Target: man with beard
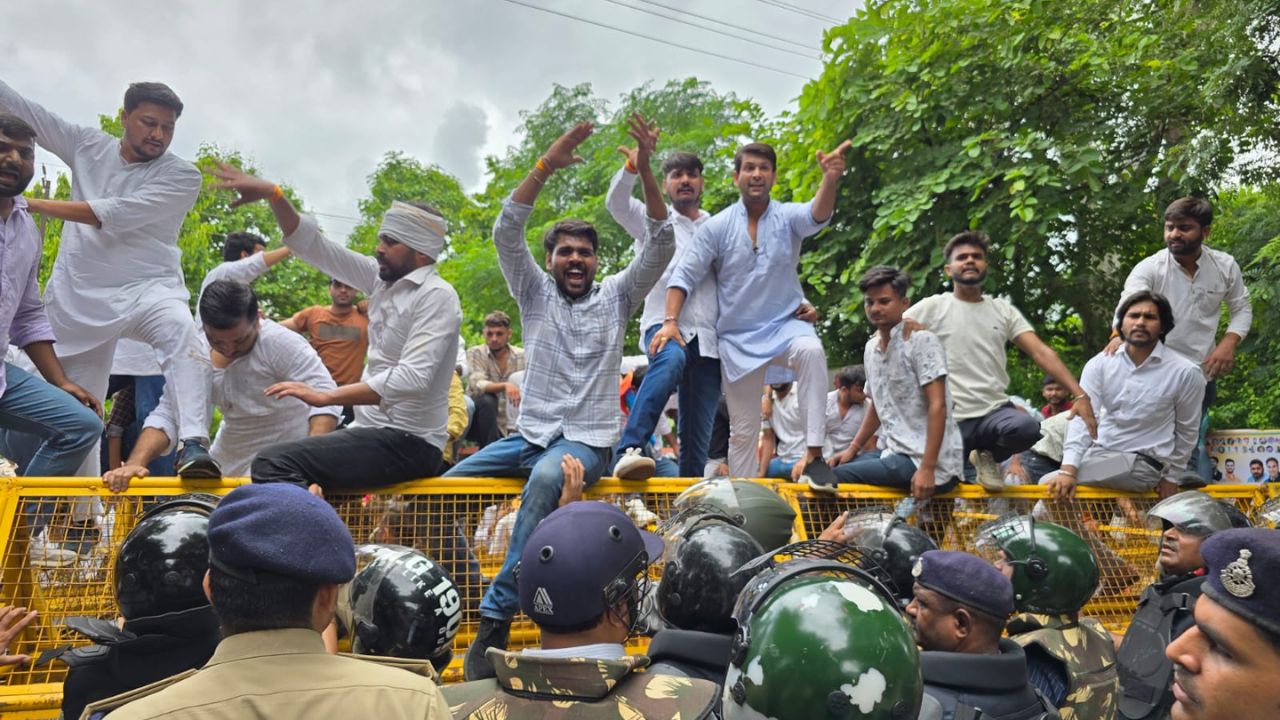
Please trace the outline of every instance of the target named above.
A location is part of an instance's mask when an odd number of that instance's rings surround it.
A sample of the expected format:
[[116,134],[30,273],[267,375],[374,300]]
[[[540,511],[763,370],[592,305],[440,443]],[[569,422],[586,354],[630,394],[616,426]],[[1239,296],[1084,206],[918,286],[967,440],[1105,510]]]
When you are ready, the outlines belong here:
[[469,349],[467,355],[470,377],[468,392],[476,405],[466,437],[482,448],[506,435],[509,431],[507,419],[513,409],[518,408],[520,401],[519,385],[512,376],[523,371],[526,365],[524,350],[510,343],[512,333],[510,316],[499,310],[493,310],[485,316],[483,330],[485,343]]
[[[1162,492],[1168,494],[1175,486],[1174,478],[1185,469],[1198,433],[1200,407],[1205,381],[1197,366],[1167,347],[1163,341],[1174,326],[1171,304],[1162,296],[1146,290],[1127,297],[1121,306],[1121,319],[1117,327],[1125,342],[1123,351],[1110,355],[1101,353],[1088,361],[1081,376],[1081,384],[1104,412],[1095,440],[1090,437],[1081,418],[1073,419],[1068,427],[1060,470],[1041,477],[1040,484],[1049,486],[1057,499],[1069,498],[1078,484],[1135,492],[1148,492],[1165,482]],[[1079,523],[1071,511],[1064,511],[1063,521]]]
[[1011,342],[1036,362],[1041,369],[1076,398],[1072,408],[1081,415],[1091,434],[1097,429],[1090,400],[1054,350],[1042,341],[1018,309],[1004,299],[984,295],[982,286],[987,275],[988,235],[977,231],[963,231],[950,239],[944,249],[945,273],[953,282],[953,293],[929,296],[907,309],[908,329],[924,328],[938,336],[946,350],[950,389],[955,401],[954,414],[963,437],[965,456],[975,469],[977,482],[990,492],[1003,489],[1005,480],[998,464],[1031,447],[1040,437],[1038,420],[1014,406],[1008,397],[1007,344]]
[[467,681],[494,677],[495,672],[485,653],[490,648],[506,649],[513,616],[522,608],[514,573],[528,539],[540,521],[556,508],[564,481],[563,456],[572,455],[583,464],[584,486],[594,484],[608,469],[620,431],[617,380],[628,319],[660,277],[674,250],[673,229],[657,183],[649,164],[660,132],[637,114],[629,119],[629,133],[638,143],[636,162],[644,186],[648,218],[645,248],[620,272],[596,284],[598,238],[594,226],[579,220],[560,220],[544,234],[545,274],[532,256],[525,238],[525,227],[542,187],[554,173],[581,161],[574,151],[592,134],[592,124],[582,122],[554,141],[504,204],[493,231],[502,272],[520,309],[527,362],[516,432],[482,449],[451,469],[446,477],[527,477],[503,564],[480,603],[480,626],[463,663]]
[[[102,430],[99,402],[94,396],[68,379],[53,348],[55,337],[40,299],[37,275],[41,254],[41,241],[22,194],[34,175],[35,129],[15,115],[0,112],[0,254],[0,284],[6,289],[0,296],[0,331],[6,334],[5,343],[22,347],[46,381],[42,381],[7,361],[0,379],[0,445],[5,445],[10,433],[26,434],[38,440],[36,451],[20,463],[20,474],[40,477],[73,475],[93,449]],[[75,559],[75,553],[52,545],[41,534],[48,521],[51,508],[32,508],[31,531],[32,537],[31,554],[34,564],[61,564]]]
[[[1143,290],[1159,293],[1169,299],[1179,328],[1168,335],[1167,346],[1201,367],[1208,380],[1201,415],[1202,430],[1197,439],[1195,461],[1191,469],[1209,483],[1212,477],[1207,455],[1203,450],[1205,421],[1208,410],[1216,398],[1216,379],[1232,369],[1236,348],[1251,328],[1252,308],[1239,265],[1231,255],[1202,245],[1212,229],[1213,209],[1209,202],[1201,198],[1185,197],[1170,203],[1164,214],[1164,237],[1166,248],[1140,261],[1126,279],[1121,299]],[[1228,307],[1229,321],[1221,341],[1215,342],[1223,303]],[[1115,353],[1123,339],[1113,336],[1105,351]]]
[[[359,291],[336,278],[331,278],[327,289],[332,300],[330,306],[317,305],[302,309],[289,318],[279,322],[282,327],[307,335],[311,346],[319,356],[335,382],[339,386],[359,383],[364,366],[369,340],[368,302],[358,301]],[[354,408],[348,405],[343,407],[342,425],[346,425],[354,420]]]

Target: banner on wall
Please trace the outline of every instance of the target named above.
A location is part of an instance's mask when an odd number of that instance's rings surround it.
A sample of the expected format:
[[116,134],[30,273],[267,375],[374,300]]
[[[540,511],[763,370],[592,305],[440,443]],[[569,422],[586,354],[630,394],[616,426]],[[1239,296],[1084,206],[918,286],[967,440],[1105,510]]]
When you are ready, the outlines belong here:
[[1213,471],[1214,481],[1226,484],[1262,482],[1280,482],[1280,429],[1261,430],[1229,430],[1213,432],[1208,435],[1206,443]]

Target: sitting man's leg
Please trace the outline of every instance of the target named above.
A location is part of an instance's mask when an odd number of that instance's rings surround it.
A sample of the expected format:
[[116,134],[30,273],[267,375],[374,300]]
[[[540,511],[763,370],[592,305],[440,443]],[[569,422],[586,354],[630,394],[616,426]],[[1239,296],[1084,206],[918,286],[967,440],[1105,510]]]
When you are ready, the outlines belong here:
[[[644,480],[654,476],[655,466],[653,460],[645,456],[643,452],[655,430],[660,416],[670,396],[676,389],[685,370],[687,359],[687,349],[678,343],[667,343],[657,355],[650,358],[650,364],[638,391],[616,450],[618,459],[613,474],[620,479]],[[661,326],[655,325],[647,330],[644,342],[649,342]]]
[[[860,454],[848,463],[837,466],[833,471],[840,483],[870,485],[909,490],[917,468],[914,462],[907,456],[894,453],[883,454],[874,451],[867,454]],[[935,488],[935,493],[947,492],[958,484],[958,479],[954,479]]]
[[471,417],[471,423],[464,436],[482,448],[502,438],[497,421],[499,407],[498,396],[492,393],[484,393],[477,397],[468,396],[474,403],[474,412]]
[[529,444],[516,433],[465,459],[449,471],[448,477],[529,477],[524,488],[502,567],[487,589],[480,607],[480,626],[464,660],[464,679],[472,680],[494,677],[494,670],[484,655],[489,647],[507,648],[511,620],[519,610],[519,599],[514,570],[520,559],[526,541],[536,525],[557,506],[563,485],[562,456],[572,454],[584,465],[584,484],[589,486],[595,483],[607,469],[611,453],[610,448],[596,448],[558,438],[545,449]]
[[306,488],[317,483],[324,491],[381,487],[437,475],[442,461],[441,451],[417,435],[391,428],[354,427],[330,433],[272,445],[261,451],[251,465],[250,475],[254,483],[287,482]]
[[976,469],[977,483],[989,491],[1003,490],[1005,483],[999,465],[1014,454],[1030,449],[1041,437],[1039,422],[1027,413],[1017,408],[1010,402],[979,418],[969,418],[958,423],[963,440],[965,457]]
[[769,461],[766,472],[766,477],[790,481],[792,469],[795,463],[785,461],[781,458],[776,456]]

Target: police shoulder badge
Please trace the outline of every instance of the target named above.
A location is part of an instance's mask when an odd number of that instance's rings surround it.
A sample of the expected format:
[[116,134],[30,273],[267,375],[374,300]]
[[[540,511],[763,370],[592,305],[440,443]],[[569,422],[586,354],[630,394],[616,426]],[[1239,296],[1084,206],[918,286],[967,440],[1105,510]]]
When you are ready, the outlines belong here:
[[1220,573],[1220,578],[1224,588],[1234,596],[1240,598],[1248,598],[1254,593],[1255,589],[1252,572],[1247,562],[1253,553],[1247,549],[1239,549],[1239,558],[1226,566]]

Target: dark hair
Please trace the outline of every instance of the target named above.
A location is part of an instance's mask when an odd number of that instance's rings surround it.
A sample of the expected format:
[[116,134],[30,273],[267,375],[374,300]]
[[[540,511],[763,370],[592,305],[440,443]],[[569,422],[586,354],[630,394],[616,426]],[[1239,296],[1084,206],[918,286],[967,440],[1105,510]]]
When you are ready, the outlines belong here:
[[235,261],[240,259],[243,253],[253,254],[258,245],[267,246],[267,241],[254,233],[246,232],[236,232],[228,235],[224,244],[223,255],[225,261]]
[[1257,464],[1261,469],[1263,466],[1263,461],[1258,458],[1254,458],[1250,460],[1250,466]]
[[9,137],[15,140],[34,140],[37,136],[35,129],[23,119],[11,113],[0,111],[0,132]]
[[740,171],[744,156],[749,155],[755,155],[767,158],[775,171],[777,168],[777,159],[775,150],[769,145],[764,143],[750,143],[739,148],[736,152],[734,158],[734,172]]
[[980,248],[985,256],[989,251],[990,241],[989,237],[986,233],[974,230],[959,233],[952,237],[946,244],[944,248],[944,260],[949,261],[954,250],[957,246],[966,245],[974,246]]
[[865,386],[866,382],[866,376],[864,366],[860,364],[844,367],[838,370],[835,375],[835,379],[839,387]]
[[258,301],[256,295],[250,286],[244,283],[225,280],[211,282],[204,290],[199,301],[199,314],[203,324],[215,329],[224,330],[233,328],[243,321],[255,321],[258,316]]
[[348,287],[352,287],[339,278],[337,277],[330,277],[329,282],[329,286],[332,286],[336,284],[340,284]]
[[126,114],[130,113],[139,105],[143,103],[149,103],[168,108],[174,111],[176,118],[181,116],[184,106],[182,102],[174,91],[165,84],[156,82],[138,82],[130,85],[124,96],[124,110]]
[[676,170],[683,170],[687,172],[696,171],[700,176],[703,171],[703,164],[696,154],[688,152],[681,151],[670,154],[664,161],[661,167],[661,172],[664,177]]
[[499,327],[510,328],[511,324],[510,317],[504,312],[500,310],[496,310],[487,314],[484,319],[483,323],[485,327]]
[[1276,462],[1280,465],[1280,460],[1279,460],[1275,457],[1269,457],[1265,460],[1269,463],[1270,462]]
[[1208,201],[1202,198],[1190,197],[1183,197],[1172,202],[1167,208],[1164,214],[1164,220],[1192,219],[1204,228],[1212,225],[1213,215],[1213,207]]
[[598,238],[596,230],[591,223],[575,219],[568,219],[557,222],[544,234],[543,243],[545,252],[550,255],[558,244],[560,234],[590,240],[593,252],[598,250]]
[[1115,330],[1121,333],[1122,321],[1131,306],[1140,302],[1153,302],[1157,307],[1161,328],[1159,340],[1163,342],[1168,334],[1174,327],[1174,318],[1172,308],[1169,300],[1159,293],[1143,290],[1131,294],[1122,301],[1115,320]]
[[275,574],[255,571],[256,583],[249,583],[224,572],[212,563],[209,569],[209,588],[210,602],[219,621],[224,636],[263,630],[312,627],[312,610],[321,585],[303,582]]
[[911,284],[910,276],[906,272],[892,266],[883,265],[872,268],[865,273],[859,283],[860,290],[865,294],[868,290],[886,284],[890,285],[900,298],[906,298]]
[[1050,375],[1045,374],[1042,380],[1042,388],[1050,384],[1060,384],[1059,381],[1054,378]]

